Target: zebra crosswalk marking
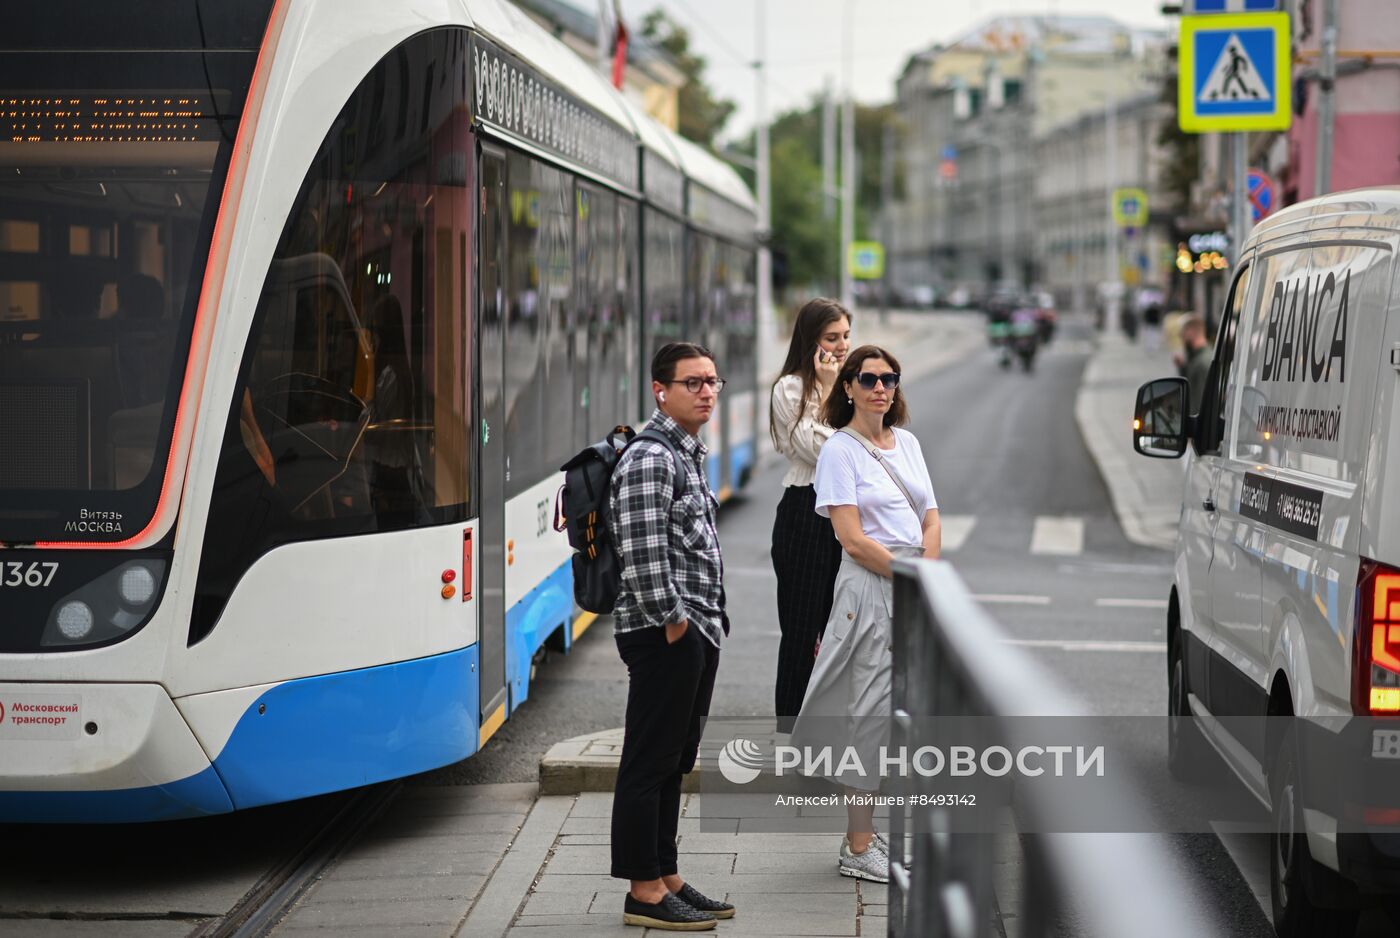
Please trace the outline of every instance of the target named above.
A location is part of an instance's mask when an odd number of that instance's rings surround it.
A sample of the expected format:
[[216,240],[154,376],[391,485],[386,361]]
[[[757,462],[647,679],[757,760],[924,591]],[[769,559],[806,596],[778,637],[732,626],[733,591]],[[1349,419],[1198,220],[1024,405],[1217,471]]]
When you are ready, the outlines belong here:
[[[1035,519],[1028,552],[1037,555],[1072,557],[1083,554],[1085,522],[1083,518],[1071,516],[1040,516]],[[941,514],[941,553],[947,555],[967,549],[979,526],[980,515]],[[1142,572],[1140,568],[1133,567],[1132,572]],[[993,518],[994,532],[999,530]]]
[[1031,554],[1069,556],[1083,553],[1084,523],[1082,518],[1039,516],[1035,520],[1030,550]]
[[1081,640],[1031,639],[1003,639],[1000,643],[1020,647],[1059,650],[1069,652],[1105,652],[1165,654],[1167,645],[1160,642]]
[[1094,601],[1096,606],[1107,608],[1166,609],[1168,605],[1167,600],[1132,598],[1099,598]]
[[956,552],[966,543],[977,523],[977,517],[972,515],[940,515],[941,533],[941,553]]
[[1042,606],[1051,604],[1051,597],[1044,595],[1022,594],[1002,594],[984,593],[982,594],[972,594],[972,598],[976,601],[983,604],[994,605],[1006,604],[1011,605],[1031,605]]

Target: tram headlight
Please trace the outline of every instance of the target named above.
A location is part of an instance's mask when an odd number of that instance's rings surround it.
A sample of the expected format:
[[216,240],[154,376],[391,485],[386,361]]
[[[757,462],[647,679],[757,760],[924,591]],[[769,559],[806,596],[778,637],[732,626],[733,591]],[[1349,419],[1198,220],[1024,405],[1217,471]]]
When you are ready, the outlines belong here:
[[119,582],[119,592],[122,599],[127,605],[138,607],[146,605],[155,594],[156,584],[154,577],[146,566],[139,564],[127,565],[122,572]]
[[53,648],[104,643],[119,639],[144,624],[154,612],[167,568],[166,560],[153,557],[141,557],[115,566],[57,600],[51,608],[47,625],[40,641],[41,647]]
[[95,620],[92,609],[85,602],[73,600],[65,603],[59,608],[56,619],[58,628],[64,637],[71,641],[79,641],[85,638],[92,632]]

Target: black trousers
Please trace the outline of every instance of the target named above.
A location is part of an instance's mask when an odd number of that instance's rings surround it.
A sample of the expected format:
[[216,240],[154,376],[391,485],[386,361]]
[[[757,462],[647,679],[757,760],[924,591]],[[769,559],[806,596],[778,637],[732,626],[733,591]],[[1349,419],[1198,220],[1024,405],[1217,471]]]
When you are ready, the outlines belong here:
[[704,723],[709,711],[720,651],[692,624],[678,641],[667,645],[664,628],[651,627],[616,635],[616,641],[629,676],[624,742],[616,781],[611,824],[611,876],[630,880],[651,880],[677,873],[677,836],[683,776],[694,768]]
[[800,709],[814,665],[816,645],[823,634],[832,607],[834,586],[841,559],[842,549],[834,534],[831,522],[815,512],[816,493],[813,486],[791,486],[786,489],[777,509],[773,530],[771,554],[777,581],[777,605],[781,637],[779,646],[774,700],[779,731],[789,731]]

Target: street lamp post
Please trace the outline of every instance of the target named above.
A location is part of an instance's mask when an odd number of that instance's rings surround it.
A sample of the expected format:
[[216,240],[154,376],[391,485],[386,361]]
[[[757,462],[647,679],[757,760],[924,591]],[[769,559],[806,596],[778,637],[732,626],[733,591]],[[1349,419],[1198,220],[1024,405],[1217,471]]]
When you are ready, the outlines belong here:
[[756,177],[759,218],[757,235],[758,245],[756,280],[756,316],[760,339],[758,349],[760,373],[765,379],[777,371],[778,363],[766,360],[771,357],[777,335],[777,325],[772,300],[771,256],[769,246],[771,230],[770,151],[765,64],[766,54],[766,1],[755,2],[755,61],[754,65],[756,85]]
[[854,308],[854,284],[848,259],[851,246],[854,240],[855,218],[855,136],[853,74],[853,60],[854,0],[846,0],[844,12],[844,26],[842,63],[844,100],[842,119],[842,149],[841,160],[842,182],[841,242],[838,262],[840,266],[841,302],[848,308]]
[[[1114,191],[1118,184],[1117,119],[1117,105],[1113,90],[1113,77],[1110,70],[1109,79],[1106,85],[1107,94],[1105,104],[1105,201],[1106,205],[1105,280],[1110,286],[1110,297],[1117,297],[1116,285],[1120,276],[1119,244],[1116,225],[1113,218]],[[1111,57],[1105,66],[1111,69]]]

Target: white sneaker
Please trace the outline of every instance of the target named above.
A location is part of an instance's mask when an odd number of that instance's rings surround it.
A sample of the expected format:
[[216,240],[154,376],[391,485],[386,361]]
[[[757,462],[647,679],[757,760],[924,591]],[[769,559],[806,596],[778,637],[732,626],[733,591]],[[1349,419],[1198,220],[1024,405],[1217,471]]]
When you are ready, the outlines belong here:
[[[891,856],[891,853],[888,841],[884,834],[878,831],[874,831],[872,835],[873,837],[872,844],[879,847],[885,854],[887,858]],[[912,857],[906,855],[902,861],[904,870],[909,870],[912,866]]]
[[841,875],[881,883],[889,883],[888,856],[874,839],[863,853],[854,853],[850,848],[849,838],[844,838],[838,861],[838,870]]

